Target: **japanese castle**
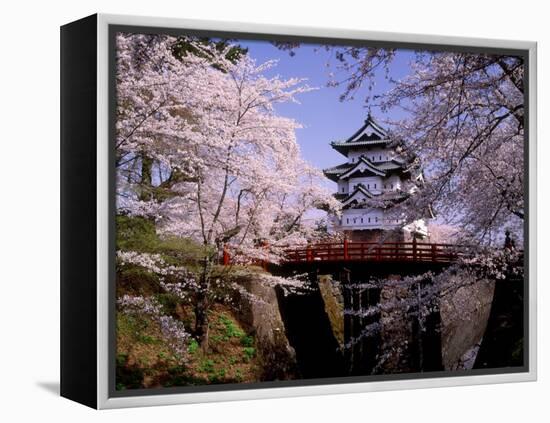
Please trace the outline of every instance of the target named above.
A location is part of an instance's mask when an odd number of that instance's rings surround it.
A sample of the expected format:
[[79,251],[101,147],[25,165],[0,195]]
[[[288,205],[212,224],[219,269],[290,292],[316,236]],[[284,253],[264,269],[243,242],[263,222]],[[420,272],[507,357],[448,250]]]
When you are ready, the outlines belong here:
[[[337,192],[334,196],[342,202],[342,213],[340,217],[334,216],[332,223],[333,229],[344,232],[349,239],[359,241],[377,241],[380,237],[381,233],[400,228],[403,224],[402,220],[392,212],[392,206],[403,200],[416,189],[416,184],[407,184],[406,181],[422,181],[422,172],[411,170],[404,157],[400,155],[384,129],[373,120],[369,114],[362,127],[347,140],[331,142],[333,148],[347,158],[346,162],[323,171],[326,177],[337,183]],[[405,227],[403,231],[395,231],[390,238],[396,241],[403,239],[406,232],[420,238],[428,234],[424,221],[419,221]]]

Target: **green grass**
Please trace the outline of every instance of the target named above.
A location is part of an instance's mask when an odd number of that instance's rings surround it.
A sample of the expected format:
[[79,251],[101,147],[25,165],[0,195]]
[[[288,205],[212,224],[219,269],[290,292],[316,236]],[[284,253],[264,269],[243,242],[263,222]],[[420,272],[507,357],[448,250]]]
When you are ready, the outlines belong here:
[[150,345],[155,344],[160,342],[161,341],[157,338],[156,337],[144,334],[140,336],[140,342],[144,343],[142,344]]
[[248,361],[255,357],[256,351],[257,350],[253,347],[244,347],[243,350],[245,358]]
[[208,379],[210,383],[218,383],[223,382],[226,377],[226,369],[222,368],[208,375]]
[[243,335],[240,340],[242,346],[245,347],[252,347],[254,344],[254,339],[252,336],[244,335]]
[[245,336],[245,333],[241,329],[237,327],[234,321],[223,315],[219,316],[219,321],[225,328],[224,336],[225,340],[232,338],[241,338]]
[[192,339],[189,344],[188,347],[188,351],[190,354],[194,354],[198,351],[199,347],[199,345],[197,341],[193,339]]
[[200,364],[198,368],[199,370],[200,371],[206,373],[212,373],[214,370],[214,366],[215,364],[213,360],[211,359],[204,359]]

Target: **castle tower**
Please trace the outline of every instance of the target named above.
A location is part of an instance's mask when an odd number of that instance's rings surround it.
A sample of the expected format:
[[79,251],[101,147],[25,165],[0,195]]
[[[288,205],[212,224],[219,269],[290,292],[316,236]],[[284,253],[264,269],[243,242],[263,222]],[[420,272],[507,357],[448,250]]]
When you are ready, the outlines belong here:
[[410,166],[390,140],[385,130],[373,120],[369,114],[362,127],[346,140],[331,142],[332,147],[347,158],[346,162],[323,171],[326,177],[337,183],[337,191],[335,197],[342,202],[343,210],[340,218],[334,216],[332,223],[334,230],[343,231],[350,240],[371,242],[383,239],[387,241],[403,241],[407,233],[421,238],[428,233],[424,221],[418,221],[402,230],[403,221],[391,211],[392,207],[414,192],[416,184],[409,184],[408,181],[422,182],[422,173]]

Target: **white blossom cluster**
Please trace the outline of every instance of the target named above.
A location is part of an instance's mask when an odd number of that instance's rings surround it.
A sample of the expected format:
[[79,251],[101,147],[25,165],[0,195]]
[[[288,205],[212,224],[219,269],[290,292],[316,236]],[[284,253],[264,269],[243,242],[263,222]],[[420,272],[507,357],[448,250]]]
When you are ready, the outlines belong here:
[[161,305],[155,300],[149,297],[125,295],[118,299],[117,303],[121,311],[126,314],[142,316],[146,315],[158,324],[160,328],[160,332],[163,338],[181,362],[186,362],[187,346],[190,339],[190,335],[186,331],[183,323],[169,316],[163,314]]
[[476,268],[478,272],[489,278],[500,280],[504,280],[511,276],[520,277],[523,275],[524,266],[523,263],[523,251],[514,249],[506,249],[490,250],[463,258],[461,262],[469,267]]
[[153,273],[160,275],[166,275],[173,274],[182,270],[182,268],[178,268],[175,266],[171,266],[167,265],[161,255],[159,254],[142,253],[134,251],[119,251],[117,253],[117,257],[119,264],[123,266],[129,264],[139,266]]

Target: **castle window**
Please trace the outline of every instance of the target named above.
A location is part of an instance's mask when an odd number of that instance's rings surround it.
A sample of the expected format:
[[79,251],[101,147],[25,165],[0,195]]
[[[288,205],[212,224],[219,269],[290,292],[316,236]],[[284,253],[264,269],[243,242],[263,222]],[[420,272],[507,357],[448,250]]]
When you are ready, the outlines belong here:
[[374,188],[376,189],[377,188],[377,184],[374,184]]
[[370,184],[367,184],[367,189],[370,189]]
[[363,223],[363,218],[361,218],[361,223]]
[[391,189],[395,188],[394,187],[393,183],[392,185],[391,183]]
[[380,160],[382,160],[382,156],[380,154],[379,159]]
[[356,222],[356,218],[354,218],[353,221],[354,225]]
[[368,221],[368,223],[371,223],[371,219],[369,216]]
[[375,217],[375,222],[378,222],[378,217]]
[[347,224],[349,224],[349,218],[347,218],[346,221]]
[[345,192],[345,188],[343,186],[342,188],[342,192]]

